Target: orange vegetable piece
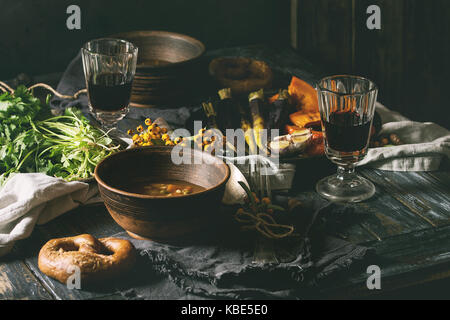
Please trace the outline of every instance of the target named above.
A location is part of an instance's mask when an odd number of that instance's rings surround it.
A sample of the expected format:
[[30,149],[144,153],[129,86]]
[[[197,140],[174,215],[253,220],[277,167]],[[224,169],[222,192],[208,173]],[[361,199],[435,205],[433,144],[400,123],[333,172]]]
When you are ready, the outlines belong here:
[[[306,112],[319,112],[318,101],[318,97],[315,88],[306,82],[294,76],[288,88],[289,95],[290,93],[292,103],[294,103],[297,109]],[[275,102],[278,98],[280,94],[276,94],[268,99],[269,103]]]
[[318,96],[316,91],[311,85],[304,81],[296,77],[293,77],[288,89],[289,93],[293,100],[296,104],[297,110],[301,110],[305,112],[319,112],[318,101]]
[[178,188],[176,185],[170,184],[167,187],[167,192],[171,193],[175,193]]
[[269,104],[272,104],[273,103],[278,99],[279,95],[280,94],[275,94],[275,95],[269,98],[268,100]]

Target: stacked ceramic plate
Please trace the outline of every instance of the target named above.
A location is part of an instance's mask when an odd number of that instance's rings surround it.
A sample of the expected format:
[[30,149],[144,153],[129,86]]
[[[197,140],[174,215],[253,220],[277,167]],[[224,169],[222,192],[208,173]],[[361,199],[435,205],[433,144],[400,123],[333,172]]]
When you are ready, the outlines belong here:
[[205,52],[205,46],[198,40],[188,36],[171,32],[159,31],[136,31],[115,35],[115,37],[127,40],[134,44],[139,48],[138,61],[130,105],[133,107],[173,107],[181,105],[191,97],[192,93],[195,89],[196,77],[199,75],[200,61]]

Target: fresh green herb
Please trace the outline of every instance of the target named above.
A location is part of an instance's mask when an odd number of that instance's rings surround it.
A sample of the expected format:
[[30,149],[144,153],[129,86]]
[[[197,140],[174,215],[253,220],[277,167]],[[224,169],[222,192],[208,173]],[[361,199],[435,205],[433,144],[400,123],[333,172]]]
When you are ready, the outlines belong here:
[[48,104],[41,104],[40,100],[36,98],[24,87],[19,87],[13,95],[7,93],[0,95],[0,183],[4,182],[12,173],[23,172],[38,172],[53,176],[62,178],[69,181],[73,180],[86,179],[92,177],[95,166],[103,159],[118,149],[106,132],[92,126],[79,110],[70,108],[66,110],[64,116],[52,116]]

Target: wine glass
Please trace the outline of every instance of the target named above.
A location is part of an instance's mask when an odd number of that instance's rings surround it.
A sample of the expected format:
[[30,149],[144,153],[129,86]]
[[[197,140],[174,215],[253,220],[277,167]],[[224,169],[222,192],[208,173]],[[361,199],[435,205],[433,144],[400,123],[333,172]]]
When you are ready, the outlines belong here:
[[319,81],[317,87],[322,126],[324,137],[326,155],[332,162],[338,165],[337,174],[323,179],[317,183],[316,190],[322,196],[334,202],[360,202],[368,199],[374,195],[375,187],[370,181],[356,174],[355,169],[356,164],[364,159],[367,153],[378,90],[377,85],[370,80],[362,77],[343,75],[338,75],[325,78]]
[[128,112],[133,80],[135,75],[137,59],[138,48],[128,41],[117,39],[104,38],[91,41],[85,44],[81,50],[86,84],[88,90],[89,108],[92,114],[101,122],[103,126],[109,129],[114,128],[118,121],[124,118]]

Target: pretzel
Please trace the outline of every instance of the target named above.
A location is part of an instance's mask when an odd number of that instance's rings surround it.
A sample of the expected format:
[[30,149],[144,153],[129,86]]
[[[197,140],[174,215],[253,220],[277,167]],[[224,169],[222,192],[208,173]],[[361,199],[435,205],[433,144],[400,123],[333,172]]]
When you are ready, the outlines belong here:
[[273,73],[269,66],[265,62],[242,57],[238,57],[236,58],[217,58],[211,61],[209,68],[210,73],[219,83],[223,88],[231,88],[232,92],[237,94],[246,93],[264,88],[265,89],[270,88],[273,78]]
[[127,240],[112,238],[95,239],[92,235],[84,234],[79,236],[55,239],[48,241],[40,250],[38,262],[39,269],[46,275],[63,283],[67,283],[68,278],[74,274],[74,267],[79,268],[81,279],[84,283],[89,283],[103,281],[119,275],[129,270],[136,260],[136,255],[134,246]]

